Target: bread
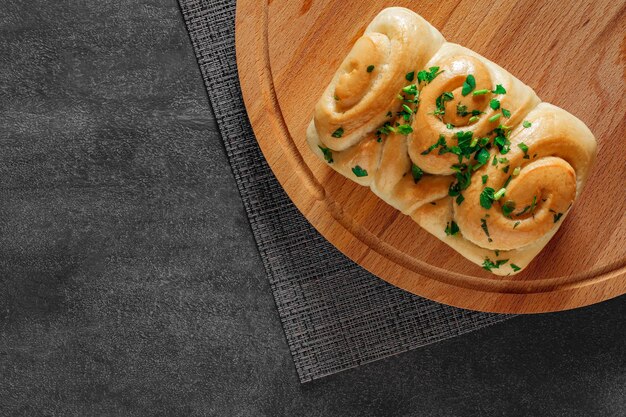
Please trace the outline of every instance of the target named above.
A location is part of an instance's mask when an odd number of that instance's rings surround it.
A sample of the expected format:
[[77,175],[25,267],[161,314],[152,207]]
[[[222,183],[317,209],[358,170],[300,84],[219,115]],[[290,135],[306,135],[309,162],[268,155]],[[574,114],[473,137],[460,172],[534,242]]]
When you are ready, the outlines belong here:
[[498,275],[515,274],[524,269],[555,234],[583,188],[596,156],[596,140],[584,123],[561,108],[540,101],[534,91],[505,70],[471,50],[445,41],[440,33],[420,16],[405,8],[387,8],[376,17],[345,59],[318,103],[307,133],[307,140],[313,152],[339,173],[370,189],[385,202],[409,216],[422,227],[471,261]]

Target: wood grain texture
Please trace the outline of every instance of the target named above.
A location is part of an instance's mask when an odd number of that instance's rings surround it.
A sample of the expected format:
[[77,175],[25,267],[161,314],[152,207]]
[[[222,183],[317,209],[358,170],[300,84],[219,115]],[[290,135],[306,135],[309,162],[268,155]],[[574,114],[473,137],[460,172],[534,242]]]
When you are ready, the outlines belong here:
[[[622,29],[626,24],[626,4],[604,0],[598,2],[576,1],[564,8],[561,2],[505,1],[445,1],[441,2],[377,1],[363,2],[357,8],[347,2],[323,0],[302,2],[242,0],[238,4],[236,34],[239,75],[249,116],[262,150],[277,177],[298,208],[324,236],[350,258],[383,279],[410,292],[454,306],[492,312],[527,313],[563,310],[595,303],[626,293],[626,196],[624,190],[626,144],[623,139],[625,131],[626,38]],[[307,148],[305,134],[315,104],[348,51],[375,15],[387,6],[404,6],[416,11],[443,33],[447,40],[468,47],[504,67],[534,89],[543,100],[562,107],[586,122],[599,140],[598,163],[583,194],[553,240],[524,272],[512,277],[496,277],[468,261],[370,192],[323,165]]]

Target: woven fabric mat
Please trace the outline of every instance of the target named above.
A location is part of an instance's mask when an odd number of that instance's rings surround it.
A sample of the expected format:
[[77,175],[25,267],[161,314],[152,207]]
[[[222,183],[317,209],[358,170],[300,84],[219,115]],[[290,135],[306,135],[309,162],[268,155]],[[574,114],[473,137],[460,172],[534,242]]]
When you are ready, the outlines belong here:
[[390,285],[361,268],[338,251],[314,229],[291,202],[273,175],[258,146],[247,117],[239,85],[236,63],[234,33],[236,0],[179,0],[180,5],[237,184],[268,276],[290,350],[301,382],[309,381],[402,352],[475,330],[504,320],[510,316],[488,314],[449,307],[408,293]]

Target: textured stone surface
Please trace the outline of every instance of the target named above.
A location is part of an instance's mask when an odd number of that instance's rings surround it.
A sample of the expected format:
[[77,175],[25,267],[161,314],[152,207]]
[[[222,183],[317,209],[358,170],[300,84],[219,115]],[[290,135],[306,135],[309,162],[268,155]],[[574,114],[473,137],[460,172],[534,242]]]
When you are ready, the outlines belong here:
[[101,415],[320,416],[526,416],[626,416],[626,297],[572,312],[525,317],[301,386],[298,382],[261,263],[214,122],[175,0],[69,1],[4,1],[0,7],[0,358],[0,415],[97,416]]

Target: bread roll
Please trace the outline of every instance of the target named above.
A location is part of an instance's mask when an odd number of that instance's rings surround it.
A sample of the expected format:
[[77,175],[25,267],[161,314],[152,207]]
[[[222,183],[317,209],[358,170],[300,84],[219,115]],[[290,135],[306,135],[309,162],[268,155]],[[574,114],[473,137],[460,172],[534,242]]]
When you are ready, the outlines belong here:
[[585,124],[561,108],[540,101],[534,91],[505,70],[471,50],[445,41],[440,33],[421,17],[405,8],[390,8],[382,11],[372,22],[344,61],[318,103],[306,135],[312,151],[339,173],[372,190],[375,194],[471,261],[498,275],[515,274],[524,269],[555,234],[585,184],[597,152],[596,140]]

